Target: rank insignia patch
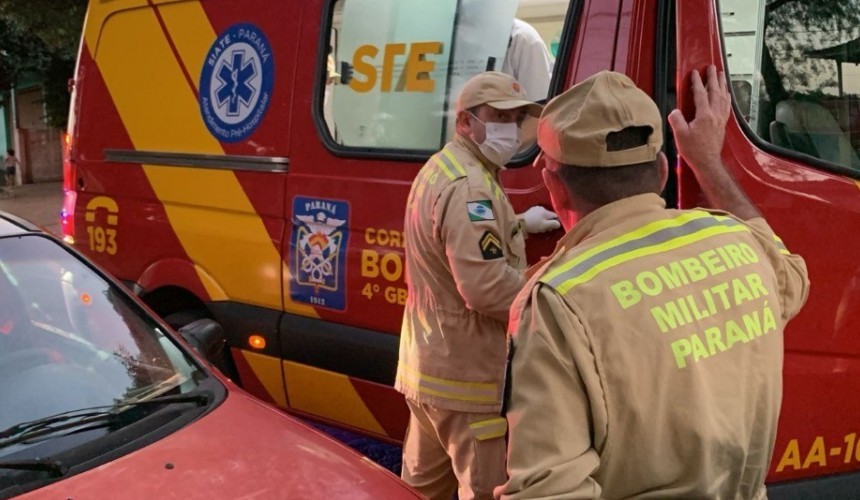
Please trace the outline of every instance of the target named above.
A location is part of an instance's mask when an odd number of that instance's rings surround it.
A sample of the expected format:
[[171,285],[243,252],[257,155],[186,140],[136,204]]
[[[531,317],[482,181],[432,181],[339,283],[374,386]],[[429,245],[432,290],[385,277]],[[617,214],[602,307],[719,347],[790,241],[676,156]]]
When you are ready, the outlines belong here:
[[504,254],[502,248],[501,243],[495,235],[489,231],[486,231],[480,239],[480,247],[482,255],[485,260],[491,260],[503,257]]
[[479,200],[477,201],[467,202],[467,210],[469,215],[470,221],[474,222],[477,221],[484,221],[495,220],[491,200]]

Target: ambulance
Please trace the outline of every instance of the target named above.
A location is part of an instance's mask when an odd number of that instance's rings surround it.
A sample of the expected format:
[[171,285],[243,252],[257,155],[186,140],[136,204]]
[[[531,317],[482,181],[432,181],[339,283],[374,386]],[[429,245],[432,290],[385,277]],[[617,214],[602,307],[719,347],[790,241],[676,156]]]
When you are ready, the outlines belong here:
[[[653,97],[665,115],[677,107],[693,115],[689,73],[715,63],[731,79],[734,101],[723,156],[723,161],[792,252],[805,256],[813,286],[806,308],[786,329],[783,408],[768,481],[772,498],[858,494],[860,481],[860,143],[860,0],[135,0],[90,1],[76,69],[66,150],[62,227],[65,239],[127,284],[152,309],[176,327],[206,316],[226,330],[230,357],[216,362],[249,392],[289,412],[396,442],[403,438],[409,411],[393,388],[400,326],[405,299],[403,218],[409,186],[423,163],[451,137],[456,94],[469,77],[487,69],[516,71],[515,49],[525,43],[540,44],[550,62],[519,77],[543,82],[525,90],[538,98],[550,98],[602,69],[624,72]],[[550,202],[532,148],[512,160],[501,181],[516,210]],[[707,204],[688,167],[677,155],[668,127],[666,151],[675,167],[664,195],[669,206],[688,208]],[[550,252],[561,232],[528,239],[530,262]]]

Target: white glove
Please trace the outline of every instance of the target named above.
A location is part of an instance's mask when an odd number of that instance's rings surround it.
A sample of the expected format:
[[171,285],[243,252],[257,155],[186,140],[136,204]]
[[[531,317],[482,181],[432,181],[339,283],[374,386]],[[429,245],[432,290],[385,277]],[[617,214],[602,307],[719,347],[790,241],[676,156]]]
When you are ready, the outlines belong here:
[[561,227],[557,214],[548,210],[541,206],[533,206],[521,215],[526,232],[531,233],[540,233],[555,230]]

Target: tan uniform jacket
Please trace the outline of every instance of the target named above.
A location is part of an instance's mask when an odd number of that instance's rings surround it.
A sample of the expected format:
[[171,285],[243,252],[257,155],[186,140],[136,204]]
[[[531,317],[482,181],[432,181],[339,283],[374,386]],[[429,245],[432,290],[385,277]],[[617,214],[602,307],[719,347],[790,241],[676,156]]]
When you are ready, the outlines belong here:
[[537,268],[512,308],[512,348],[509,429],[508,483],[496,491],[506,498],[701,498],[746,499],[765,498],[764,480],[771,460],[782,393],[783,327],[797,314],[807,298],[809,284],[804,260],[789,253],[762,218],[744,222],[722,212],[666,210],[658,195],[640,195],[608,205],[586,216],[563,238],[553,257]]
[[399,361],[395,388],[410,399],[445,409],[474,412],[494,412],[500,409],[506,361],[506,328],[511,304],[524,283],[525,255],[524,236],[519,222],[497,178],[498,167],[485,160],[470,142],[458,136],[425,164],[413,184],[408,200],[405,224],[407,281],[409,291],[401,333]]

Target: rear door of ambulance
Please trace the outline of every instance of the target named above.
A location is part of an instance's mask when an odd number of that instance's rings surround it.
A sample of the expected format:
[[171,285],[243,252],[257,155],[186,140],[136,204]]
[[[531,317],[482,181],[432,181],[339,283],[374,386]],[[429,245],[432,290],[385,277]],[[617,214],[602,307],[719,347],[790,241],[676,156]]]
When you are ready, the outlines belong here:
[[[294,104],[292,150],[286,205],[291,216],[283,244],[289,270],[284,283],[286,313],[280,343],[286,388],[285,400],[292,411],[348,426],[389,439],[402,439],[409,414],[401,397],[393,391],[398,348],[398,338],[405,300],[403,220],[406,200],[413,179],[429,156],[439,150],[452,135],[454,99],[463,83],[495,60],[495,69],[501,69],[515,16],[531,24],[556,62],[547,72],[542,97],[547,96],[551,76],[554,88],[562,88],[575,64],[596,70],[610,67],[618,2],[484,0],[461,2],[454,0],[312,0],[304,3]],[[534,204],[550,205],[539,171],[529,166],[504,172],[502,181],[516,210],[522,211]],[[531,261],[550,252],[560,233],[528,239]],[[585,31],[590,32],[588,47],[572,48]],[[532,152],[519,161],[520,166],[530,164],[536,153]]]
[[[791,252],[805,257],[812,285],[807,305],[785,331],[784,395],[775,451],[769,474],[770,498],[856,498],[860,489],[860,401],[856,397],[860,373],[860,217],[860,39],[860,1],[816,1],[678,0],[675,4],[677,46],[677,88],[689,88],[689,72],[712,63],[727,70],[734,96],[733,116],[729,119],[723,161]],[[703,203],[698,187],[684,164],[680,169],[681,203],[685,208]],[[678,94],[682,109],[692,117],[691,94],[687,90]]]
[[289,163],[293,94],[300,19],[299,2],[203,0],[127,0],[108,2],[92,0],[89,7],[76,78],[72,148],[66,205],[74,211],[72,232],[78,247],[119,278],[136,286],[150,306],[163,315],[179,312],[212,313],[233,332],[232,324],[253,324],[256,331],[275,335],[282,310],[281,244],[285,229],[285,193]]

